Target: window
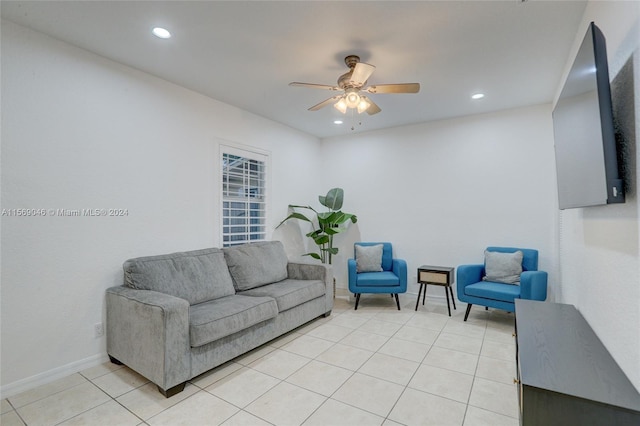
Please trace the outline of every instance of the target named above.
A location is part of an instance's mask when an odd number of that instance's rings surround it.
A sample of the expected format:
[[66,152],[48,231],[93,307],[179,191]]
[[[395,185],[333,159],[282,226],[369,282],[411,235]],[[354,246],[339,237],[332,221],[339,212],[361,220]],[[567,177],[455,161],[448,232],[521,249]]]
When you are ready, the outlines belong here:
[[266,201],[265,196],[267,155],[225,147],[222,147],[222,238],[224,247],[252,242],[266,240]]

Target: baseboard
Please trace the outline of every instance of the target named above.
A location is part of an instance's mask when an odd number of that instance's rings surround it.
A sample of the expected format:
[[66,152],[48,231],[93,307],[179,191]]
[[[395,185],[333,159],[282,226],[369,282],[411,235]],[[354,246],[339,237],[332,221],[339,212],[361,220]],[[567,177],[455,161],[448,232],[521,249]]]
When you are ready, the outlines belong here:
[[64,365],[42,373],[5,385],[0,387],[0,398],[3,399],[7,398],[70,375],[101,364],[109,360],[107,355],[98,354],[93,356]]

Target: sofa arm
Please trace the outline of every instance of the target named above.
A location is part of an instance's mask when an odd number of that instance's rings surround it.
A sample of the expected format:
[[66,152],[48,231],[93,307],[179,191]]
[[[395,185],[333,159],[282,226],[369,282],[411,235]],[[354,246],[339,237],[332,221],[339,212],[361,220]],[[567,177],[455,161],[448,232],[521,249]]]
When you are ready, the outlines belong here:
[[484,273],[484,264],[469,264],[465,265],[461,265],[457,267],[456,277],[457,287],[457,295],[465,295],[465,292],[464,288],[468,285],[476,283],[481,281]]
[[349,291],[353,293],[355,293],[355,289],[357,282],[357,267],[355,258],[351,258],[347,260],[348,274],[348,279]]
[[191,372],[189,330],[189,304],[186,300],[154,291],[133,289],[123,286],[106,289],[107,352],[110,356],[123,363],[158,385],[161,389],[166,390],[189,380]]
[[405,260],[401,259],[392,259],[392,272],[399,278],[400,284],[400,292],[406,292],[407,288],[408,275],[407,272],[407,264]]
[[326,287],[326,311],[327,313],[331,311],[333,307],[334,287],[333,281],[334,281],[332,266],[330,265],[318,263],[303,263],[289,262],[287,265],[288,278],[302,280],[319,280],[324,282]]
[[287,265],[288,278],[292,279],[309,280],[321,280],[328,284],[332,284],[333,278],[331,265],[316,263],[303,263],[289,262]]
[[532,300],[545,301],[547,297],[547,284],[548,274],[544,271],[525,271],[521,273],[520,283],[521,291],[520,298]]

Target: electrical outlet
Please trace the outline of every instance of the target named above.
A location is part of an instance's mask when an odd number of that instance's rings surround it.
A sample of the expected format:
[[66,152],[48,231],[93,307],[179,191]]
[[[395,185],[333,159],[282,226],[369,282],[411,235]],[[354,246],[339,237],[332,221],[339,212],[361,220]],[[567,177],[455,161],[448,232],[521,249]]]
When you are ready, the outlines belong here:
[[104,330],[103,323],[98,323],[94,324],[94,334],[96,338],[101,337],[104,335]]

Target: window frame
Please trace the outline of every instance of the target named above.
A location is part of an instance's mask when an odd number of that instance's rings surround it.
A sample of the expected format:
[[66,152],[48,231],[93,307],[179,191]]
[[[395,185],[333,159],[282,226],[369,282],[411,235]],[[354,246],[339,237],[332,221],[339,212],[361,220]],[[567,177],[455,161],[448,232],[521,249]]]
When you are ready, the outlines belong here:
[[[271,156],[269,152],[252,147],[237,145],[219,144],[218,164],[220,168],[218,174],[220,181],[219,189],[220,193],[218,210],[220,215],[219,226],[220,246],[224,247],[267,240],[271,237],[268,227],[270,212],[270,194]],[[251,197],[244,197],[232,198],[225,194],[225,175],[229,175],[224,165],[225,156],[237,156],[244,160],[261,162],[263,169],[262,174],[263,192],[261,200],[262,206],[262,221],[258,226],[262,229],[255,231],[251,230],[251,220],[252,208]],[[231,221],[234,217],[225,213],[227,203],[234,202],[249,204],[244,208],[250,218],[243,224],[235,224],[238,226],[248,228],[246,231],[234,233],[225,231],[227,227],[233,227]],[[245,234],[246,238],[232,241],[232,237]],[[243,172],[242,180],[247,177]],[[259,235],[253,239],[252,235]]]

